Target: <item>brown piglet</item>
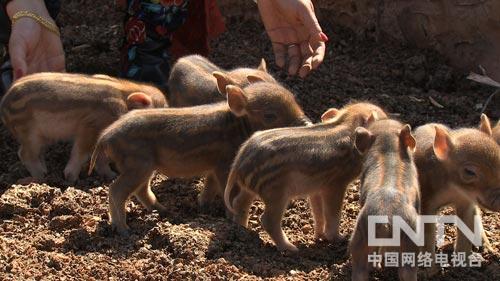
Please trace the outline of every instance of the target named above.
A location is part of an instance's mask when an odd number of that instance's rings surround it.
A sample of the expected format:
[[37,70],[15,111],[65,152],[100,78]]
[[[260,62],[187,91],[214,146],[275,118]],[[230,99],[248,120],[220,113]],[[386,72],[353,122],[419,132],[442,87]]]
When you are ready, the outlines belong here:
[[105,154],[114,162],[120,174],[109,188],[109,208],[111,224],[119,233],[126,234],[129,228],[126,223],[125,203],[132,194],[149,210],[156,209],[163,215],[166,209],[158,201],[151,189],[149,181],[155,170],[169,177],[183,177],[208,176],[215,181],[207,185],[200,197],[200,204],[206,204],[217,194],[222,196],[225,187],[230,165],[240,145],[256,131],[280,127],[305,125],[310,122],[296,101],[292,93],[276,83],[259,82],[251,84],[243,89],[230,85],[226,87],[227,101],[194,107],[159,109],[155,109],[131,112],[114,123],[103,132],[98,141],[90,164],[100,155]]
[[224,96],[219,93],[225,94],[226,85],[235,85],[240,87],[244,87],[251,83],[262,81],[273,82],[277,82],[267,71],[266,63],[263,58],[260,64],[256,69],[250,68],[238,68],[228,71],[222,69],[217,66],[204,57],[199,55],[188,55],[177,60],[173,67],[169,78],[167,96],[170,107],[183,107],[207,104],[224,100]]
[[296,247],[289,242],[281,227],[282,217],[289,202],[296,197],[309,197],[315,223],[315,237],[336,240],[339,236],[340,214],[344,195],[347,185],[359,175],[362,156],[359,150],[365,150],[354,145],[356,138],[365,138],[365,135],[358,135],[354,133],[356,127],[364,126],[379,117],[386,118],[384,111],[377,106],[367,103],[355,103],[347,106],[340,110],[330,109],[322,117],[323,123],[300,127],[274,129],[256,133],[242,146],[233,163],[224,196],[226,206],[234,216],[232,220],[246,227],[248,223],[249,209],[255,197],[259,197],[265,202],[265,210],[261,219],[263,227],[274,241],[279,250],[297,251]]
[[[16,81],[1,100],[0,111],[2,121],[20,144],[18,153],[19,157],[32,176],[37,179],[42,179],[47,172],[47,168],[42,154],[44,147],[56,141],[69,140],[74,141],[69,161],[64,170],[65,179],[69,182],[77,181],[82,165],[88,160],[99,134],[102,130],[130,110],[166,106],[166,100],[161,91],[152,86],[118,79],[105,75],[96,75],[92,76],[80,74],[56,73],[39,73],[24,77]],[[96,167],[99,174],[111,179],[114,175],[105,158],[100,158]]]
[[[474,216],[481,215],[475,205],[479,205],[493,211],[500,211],[500,148],[491,136],[492,130],[487,116],[482,114],[479,129],[465,128],[453,130],[441,124],[429,124],[418,127],[415,131],[417,145],[415,160],[418,169],[422,200],[422,215],[436,215],[440,208],[449,205],[454,205],[457,215],[470,229],[474,229]],[[436,243],[435,238],[436,226],[432,224],[425,224],[425,251],[430,252],[434,255]],[[465,252],[467,256],[472,252],[472,244],[460,230],[458,232],[455,244],[455,252]],[[425,273],[431,275],[437,273],[439,269],[435,265]]]
[[[368,216],[388,216],[389,224],[376,227],[376,237],[390,237],[393,231],[392,226],[393,217],[397,216],[415,230],[418,216],[420,211],[420,195],[417,171],[413,158],[416,142],[411,132],[409,124],[404,125],[395,120],[388,119],[374,122],[366,129],[361,127],[356,129],[357,134],[368,135],[365,139],[356,139],[367,143],[360,144],[356,141],[356,146],[363,146],[368,148],[366,154],[361,173],[360,196],[361,209],[357,219],[356,226],[349,245],[352,261],[352,280],[368,280],[371,267],[368,261],[368,255],[381,250],[368,243]],[[399,261],[403,252],[418,254],[418,248],[407,235],[403,233],[400,240],[400,246],[390,250],[400,254]],[[417,280],[417,267],[406,265],[399,267],[399,280]]]

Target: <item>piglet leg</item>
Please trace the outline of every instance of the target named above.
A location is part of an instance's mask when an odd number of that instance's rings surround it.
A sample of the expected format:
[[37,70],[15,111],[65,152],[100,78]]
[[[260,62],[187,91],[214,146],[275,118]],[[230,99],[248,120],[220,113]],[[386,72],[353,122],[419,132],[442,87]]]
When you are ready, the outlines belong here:
[[149,212],[153,210],[157,210],[161,216],[165,216],[167,214],[167,210],[158,200],[154,193],[152,192],[150,184],[151,179],[148,179],[146,184],[140,186],[134,193],[134,195]]
[[[126,212],[125,208],[126,202],[131,195],[134,194],[139,197],[141,202],[149,204],[156,202],[156,197],[147,188],[144,192],[144,188],[147,184],[154,170],[148,166],[145,161],[139,165],[135,165],[132,163],[120,163],[119,170],[122,171],[135,171],[132,173],[121,173],[113,183],[109,186],[109,212],[111,225],[116,231],[122,235],[127,235],[129,228],[126,223]],[[127,167],[123,167],[127,164],[130,164],[134,166]]]
[[330,241],[334,241],[341,238],[339,234],[339,229],[341,214],[342,205],[345,191],[347,186],[333,186],[329,188],[325,188],[322,193],[324,214],[325,220],[325,238]]
[[[421,252],[426,252],[431,253],[432,261],[434,260],[436,252],[436,224],[432,223],[428,223],[424,225],[425,236],[424,239],[425,243],[424,248]],[[425,268],[421,275],[426,278],[430,278],[440,272],[440,269],[434,262],[432,262],[430,267]],[[430,214],[436,214],[438,211],[427,213]]]
[[97,158],[96,163],[96,165],[95,169],[99,175],[103,177],[107,180],[111,180],[117,176],[117,174],[113,171],[112,170],[109,164],[109,160],[108,157],[106,157],[104,153],[100,153]]
[[249,212],[255,196],[249,192],[239,188],[239,192],[237,196],[233,199],[233,207],[235,211],[234,217],[233,218],[234,222],[235,222],[245,227],[248,227]]
[[[457,215],[465,224],[468,227],[474,232],[474,216],[479,214],[477,210],[475,205],[469,202],[465,202],[461,204],[456,204],[456,209]],[[472,244],[468,239],[461,231],[457,229],[457,237],[455,245],[455,252],[465,252],[467,257],[471,254],[472,250]]]
[[309,197],[309,202],[311,210],[313,215],[314,221],[314,234],[316,239],[321,239],[325,238],[325,220],[323,208],[323,203],[322,199],[321,194],[315,194]]
[[68,162],[64,170],[64,176],[67,182],[74,183],[78,179],[80,171],[83,165],[89,158],[96,140],[96,136],[99,134],[94,130],[84,129],[80,129],[75,139],[71,152],[70,160]]
[[208,207],[209,204],[213,202],[216,196],[219,191],[219,184],[215,175],[214,174],[210,174],[206,177],[205,186],[202,191],[198,197],[198,201],[200,208],[204,208]]
[[[417,281],[417,272],[418,268],[417,266],[413,266],[406,264],[405,266],[401,266],[398,270],[399,280],[404,281]],[[418,255],[418,245],[417,247],[406,234],[402,234],[401,237],[401,246],[400,253],[414,253],[416,258]],[[415,213],[414,215],[416,216],[419,214]]]
[[20,138],[22,141],[18,151],[18,155],[21,161],[26,168],[35,179],[43,179],[48,170],[41,159],[42,157],[41,152],[44,145],[43,139],[39,137],[33,132],[30,135],[24,138]]
[[373,253],[371,249],[368,245],[366,228],[367,222],[366,220],[359,217],[355,230],[350,242],[350,250],[352,261],[352,268],[351,281],[364,281],[368,280],[371,266],[368,262],[368,255]]
[[261,196],[265,204],[265,209],[263,214],[261,220],[263,227],[268,233],[280,251],[287,251],[296,252],[298,251],[297,247],[290,243],[288,239],[282,229],[281,225],[281,221],[286,208],[288,203],[288,197],[281,192],[277,192],[271,195],[263,194]]

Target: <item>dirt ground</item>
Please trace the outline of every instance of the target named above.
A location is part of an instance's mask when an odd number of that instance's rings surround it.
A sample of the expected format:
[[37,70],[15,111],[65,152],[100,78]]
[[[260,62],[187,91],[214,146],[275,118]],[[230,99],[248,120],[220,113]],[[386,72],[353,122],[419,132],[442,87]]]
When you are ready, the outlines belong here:
[[[313,237],[312,220],[307,202],[299,199],[291,203],[283,221],[283,227],[292,242],[300,247],[300,254],[288,256],[277,251],[261,227],[259,217],[263,211],[263,204],[257,201],[252,208],[249,229],[243,229],[225,219],[222,202],[207,210],[199,210],[196,199],[203,185],[201,179],[184,180],[167,178],[158,174],[154,180],[154,191],[173,215],[162,220],[156,213],[148,214],[135,200],[129,204],[128,221],[133,231],[131,237],[125,238],[113,235],[107,223],[107,184],[97,177],[83,177],[75,186],[64,185],[62,171],[69,155],[68,144],[55,145],[47,154],[50,173],[46,184],[15,185],[16,181],[29,175],[16,156],[17,145],[4,127],[0,125],[0,280],[190,280],[255,279],[294,280],[317,279],[350,280],[351,269],[347,249],[347,240],[337,243],[316,242]],[[321,23],[329,37],[326,60],[320,68],[305,80],[288,77],[272,65],[273,59],[269,42],[260,23],[233,18],[227,21],[228,31],[213,43],[212,60],[223,67],[256,66],[262,56],[267,59],[278,79],[293,91],[309,116],[317,121],[321,113],[329,107],[339,107],[351,100],[367,100],[377,103],[414,127],[429,122],[443,122],[453,126],[477,126],[482,105],[494,90],[466,80],[464,74],[453,71],[439,55],[430,51],[418,50],[392,43],[378,44],[368,37],[360,38],[326,20]],[[76,72],[117,74],[118,69],[122,14],[115,11],[111,1],[64,1],[63,11],[58,20],[62,28],[69,72]],[[484,211],[484,224],[496,253],[483,253],[483,267],[463,269],[449,268],[432,280],[500,280],[500,214]],[[341,233],[350,236],[359,208],[356,182],[350,186],[343,209]],[[494,121],[500,117],[500,95],[491,101],[486,112]],[[372,275],[375,280],[397,280],[397,272],[392,269]],[[450,253],[455,235],[453,228],[448,228],[444,251]],[[431,103],[431,96],[441,107]]]

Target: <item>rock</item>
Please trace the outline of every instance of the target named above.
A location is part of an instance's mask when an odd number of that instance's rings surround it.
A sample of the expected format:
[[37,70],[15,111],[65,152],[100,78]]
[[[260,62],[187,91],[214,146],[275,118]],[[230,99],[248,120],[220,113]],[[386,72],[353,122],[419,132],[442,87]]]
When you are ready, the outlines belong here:
[[311,233],[311,232],[313,229],[311,225],[309,224],[307,224],[303,226],[302,229],[302,230],[304,234],[308,234]]
[[409,58],[404,62],[405,66],[404,75],[406,79],[411,81],[417,85],[422,85],[425,81],[427,77],[427,73],[425,67],[426,61],[425,56],[421,55],[417,55]]
[[31,184],[27,186],[13,185],[0,197],[0,217],[10,217],[14,215],[24,215],[29,212],[36,210],[37,207],[43,203],[50,202],[57,196],[61,194],[60,190],[45,185]]
[[80,216],[70,215],[60,215],[62,216],[57,216],[52,218],[52,219],[49,223],[49,227],[51,230],[60,231],[67,229],[69,229],[76,228],[82,224],[82,219]]
[[447,66],[443,65],[437,67],[432,75],[430,75],[429,79],[426,85],[426,88],[430,89],[434,89],[443,91],[447,91],[453,84],[453,73],[451,68]]

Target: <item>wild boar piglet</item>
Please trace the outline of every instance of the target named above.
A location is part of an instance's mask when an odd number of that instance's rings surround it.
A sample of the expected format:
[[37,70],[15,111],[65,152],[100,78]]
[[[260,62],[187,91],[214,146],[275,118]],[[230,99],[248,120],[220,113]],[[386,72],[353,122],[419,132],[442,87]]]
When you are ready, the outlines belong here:
[[[47,168],[43,156],[43,149],[52,142],[74,140],[70,158],[64,170],[65,179],[69,182],[77,181],[82,165],[88,160],[100,132],[111,123],[130,110],[166,106],[166,100],[162,92],[153,86],[114,78],[106,75],[96,75],[92,76],[80,74],[56,73],[38,73],[21,78],[14,83],[3,98],[0,104],[1,117],[3,122],[15,138],[20,144],[18,153],[19,157],[32,176],[37,179],[42,179],[47,172]],[[96,167],[99,174],[111,179],[114,175],[105,158],[100,158]]]
[[[500,148],[491,136],[492,131],[488,117],[482,114],[479,129],[471,128],[451,129],[441,124],[429,124],[419,127],[414,131],[417,143],[415,158],[418,171],[422,197],[422,215],[435,215],[444,206],[451,205],[455,207],[457,216],[472,230],[474,230],[474,217],[480,214],[476,206],[477,204],[492,211],[500,211]],[[425,224],[425,251],[435,254],[435,233],[436,229],[434,224]],[[465,252],[468,256],[472,250],[472,244],[461,231],[458,231],[455,246],[455,252]],[[437,272],[438,268],[434,267],[426,271],[431,275]]]
[[126,234],[128,230],[125,213],[125,203],[132,194],[149,210],[155,209],[165,215],[166,209],[158,201],[151,189],[149,181],[154,171],[158,171],[169,177],[183,177],[208,176],[213,181],[208,181],[206,188],[200,196],[200,203],[205,204],[218,194],[222,197],[230,165],[240,145],[256,131],[279,127],[304,125],[310,122],[296,102],[292,93],[276,83],[260,82],[251,84],[243,89],[231,85],[226,87],[227,101],[212,104],[193,107],[158,109],[130,112],[114,123],[103,132],[97,143],[91,162],[101,155],[105,155],[113,161],[120,173],[109,189],[109,209],[111,223],[118,232]]
[[[356,129],[356,133],[367,135],[366,139],[359,139],[368,142],[360,146],[367,147],[365,159],[362,166],[360,190],[360,203],[362,207],[358,216],[356,226],[350,242],[350,251],[352,259],[352,280],[368,280],[371,265],[368,262],[368,255],[381,250],[368,243],[368,216],[388,216],[389,223],[385,225],[377,224],[375,237],[392,237],[393,217],[399,217],[415,230],[417,218],[420,211],[420,195],[417,171],[413,158],[416,142],[409,125],[404,125],[395,120],[388,119],[374,122],[366,129],[361,127]],[[399,256],[398,260],[402,260],[401,253],[413,253],[417,256],[418,248],[406,234],[401,232],[400,247],[391,248],[391,252],[397,252]],[[417,267],[406,265],[399,268],[399,280],[417,280]]]
[[[315,222],[315,237],[333,240],[337,238],[343,197],[347,186],[360,172],[363,147],[354,146],[355,138],[365,139],[367,134],[354,134],[355,127],[365,126],[379,117],[386,118],[384,111],[377,106],[367,103],[351,104],[340,110],[330,108],[322,117],[323,123],[303,127],[283,128],[258,132],[243,144],[233,163],[225,192],[225,204],[233,215],[233,220],[246,227],[248,222],[249,210],[255,197],[259,197],[265,202],[265,210],[261,220],[264,228],[269,234],[280,250],[297,251],[296,247],[290,243],[281,228],[281,220],[289,201],[296,197],[309,197]],[[359,145],[365,145],[360,140]]]
[[183,107],[207,104],[225,100],[225,89],[227,85],[235,85],[240,87],[244,87],[251,83],[262,81],[273,82],[277,81],[267,72],[266,61],[262,59],[260,65],[256,68],[238,68],[228,71],[222,69],[211,62],[205,57],[198,55],[191,55],[179,58],[172,68],[168,83],[168,87],[167,96],[170,107]]

